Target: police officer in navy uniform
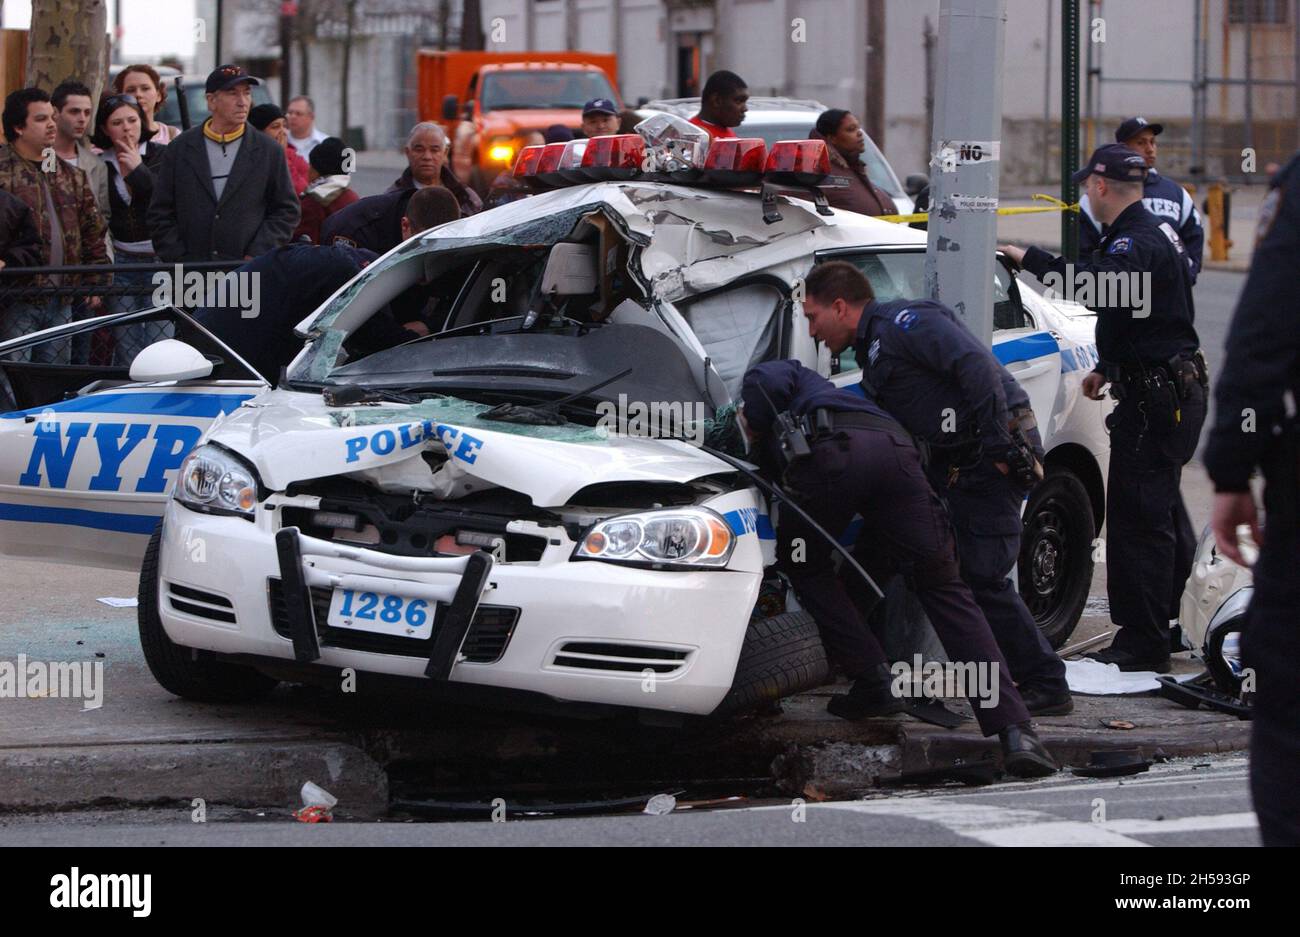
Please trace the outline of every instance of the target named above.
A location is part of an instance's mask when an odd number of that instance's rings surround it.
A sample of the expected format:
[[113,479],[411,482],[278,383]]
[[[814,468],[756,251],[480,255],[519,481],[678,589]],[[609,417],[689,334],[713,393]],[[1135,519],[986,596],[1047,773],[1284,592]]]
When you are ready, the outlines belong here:
[[[1115,133],[1116,142],[1133,150],[1143,157],[1147,167],[1143,190],[1143,204],[1153,215],[1170,222],[1182,241],[1187,254],[1193,285],[1201,268],[1204,234],[1201,217],[1190,194],[1180,185],[1156,171],[1157,137],[1164,130],[1161,124],[1148,122],[1144,117],[1133,117],[1121,122]],[[1090,257],[1100,244],[1102,226],[1094,214],[1087,194],[1080,197],[1079,228],[1079,256]]]
[[1243,636],[1244,661],[1256,672],[1250,761],[1252,794],[1264,845],[1300,846],[1300,682],[1296,677],[1300,644],[1300,428],[1294,408],[1300,399],[1300,326],[1297,313],[1297,269],[1300,265],[1300,157],[1298,153],[1273,180],[1262,209],[1250,272],[1228,334],[1223,371],[1215,387],[1216,417],[1203,458],[1216,490],[1212,526],[1219,550],[1234,561],[1245,566],[1238,542],[1238,525],[1249,525],[1256,544],[1260,543],[1259,519],[1248,481],[1256,465],[1262,468],[1265,482],[1263,547],[1253,569],[1254,591]]
[[[1129,671],[1169,671],[1170,620],[1177,617],[1178,603],[1193,561],[1195,539],[1180,491],[1181,469],[1195,452],[1205,415],[1208,376],[1195,328],[1190,269],[1180,240],[1172,225],[1149,212],[1141,202],[1147,167],[1142,157],[1126,147],[1115,144],[1100,147],[1072,178],[1085,186],[1094,212],[1106,227],[1096,256],[1073,265],[1040,249],[1003,246],[1004,252],[1040,279],[1050,272],[1077,282],[1080,274],[1094,279],[1098,367],[1083,380],[1083,393],[1097,400],[1108,382],[1117,405],[1106,421],[1110,432],[1106,547],[1110,614],[1119,630],[1110,647],[1087,656]],[[1117,274],[1124,276],[1127,288],[1110,297]]]
[[[977,695],[970,700],[983,734],[1000,736],[1006,770],[1017,777],[1037,777],[1058,769],[1032,728],[1029,714],[985,619],[959,574],[954,542],[941,505],[926,480],[916,448],[905,430],[878,406],[833,384],[794,360],[761,363],[744,375],[742,419],[756,460],[824,530],[836,534],[848,528],[855,515],[863,517],[857,552],[877,575],[900,570],[910,581],[951,661],[996,667],[997,684],[987,701]],[[816,620],[830,654],[855,681],[849,693],[833,697],[827,710],[849,720],[900,712],[903,702],[894,694],[886,656],[830,564],[832,546],[796,512],[783,507],[778,510],[778,565],[790,578],[803,604]],[[810,453],[792,461],[782,456],[777,413],[787,413],[808,440]]]
[[929,449],[926,471],[933,487],[947,503],[956,536],[962,574],[990,626],[1032,715],[1065,714],[1073,709],[1062,660],[1053,651],[1008,576],[1019,554],[1022,502],[1032,482],[1011,468],[1013,461],[1032,472],[1043,454],[1027,394],[992,354],[943,305],[927,300],[876,301],[870,283],[852,264],[831,261],[815,267],[805,280],[804,309],[812,336],[824,342],[835,355],[852,344],[863,373],[863,389]]

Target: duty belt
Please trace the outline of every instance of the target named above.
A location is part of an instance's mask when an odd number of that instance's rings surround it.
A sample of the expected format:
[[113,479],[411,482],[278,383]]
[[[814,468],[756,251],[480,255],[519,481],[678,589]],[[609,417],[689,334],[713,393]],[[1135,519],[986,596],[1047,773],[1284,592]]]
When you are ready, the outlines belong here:
[[811,439],[832,434],[845,429],[874,429],[888,432],[906,439],[911,438],[906,430],[895,420],[862,411],[846,411],[817,408],[803,418],[806,424],[806,431]]

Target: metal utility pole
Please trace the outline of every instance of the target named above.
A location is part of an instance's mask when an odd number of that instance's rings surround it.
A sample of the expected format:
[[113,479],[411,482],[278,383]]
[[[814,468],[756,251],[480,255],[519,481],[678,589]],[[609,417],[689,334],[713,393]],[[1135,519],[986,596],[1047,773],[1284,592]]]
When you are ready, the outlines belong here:
[[864,116],[864,125],[868,134],[878,147],[885,148],[885,122],[884,113],[886,70],[886,12],[883,0],[868,0],[866,15],[868,50],[866,66],[866,106]]
[[931,163],[931,200],[924,282],[930,296],[954,309],[974,335],[986,344],[991,343],[993,326],[992,301],[1000,145],[1005,15],[1005,0],[942,0],[940,9],[937,96]]
[[[1078,201],[1078,186],[1070,178],[1079,165],[1079,0],[1062,0],[1061,75],[1061,199],[1068,205]],[[1062,255],[1069,261],[1077,260],[1079,231],[1077,215],[1073,212],[1061,212],[1061,233]]]

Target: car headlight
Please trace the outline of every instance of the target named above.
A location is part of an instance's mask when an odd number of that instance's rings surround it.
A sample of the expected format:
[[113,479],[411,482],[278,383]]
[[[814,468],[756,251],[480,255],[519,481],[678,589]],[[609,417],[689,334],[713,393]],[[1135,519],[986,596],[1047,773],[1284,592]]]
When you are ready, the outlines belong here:
[[203,512],[233,514],[252,519],[254,509],[258,501],[258,482],[254,470],[232,453],[218,446],[208,444],[194,449],[183,462],[174,492],[175,499],[186,506]]
[[613,517],[595,524],[580,541],[573,555],[573,559],[588,559],[667,569],[725,569],[734,548],[735,538],[727,522],[713,510],[698,507],[657,510]]

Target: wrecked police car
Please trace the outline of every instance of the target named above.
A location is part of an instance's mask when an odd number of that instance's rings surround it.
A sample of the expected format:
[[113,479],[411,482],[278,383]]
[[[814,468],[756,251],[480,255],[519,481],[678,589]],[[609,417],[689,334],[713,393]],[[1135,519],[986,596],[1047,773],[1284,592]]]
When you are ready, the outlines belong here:
[[[811,264],[832,258],[859,264],[883,299],[920,294],[926,236],[915,230],[785,197],[633,179],[586,183],[540,194],[418,235],[368,267],[298,327],[306,343],[273,390],[180,312],[179,338],[148,347],[119,380],[44,382],[1,419],[0,547],[5,553],[120,566],[142,556],[139,617],[144,655],[161,685],[194,699],[252,699],[298,668],[361,671],[650,712],[688,714],[735,711],[824,682],[828,666],[814,624],[773,568],[775,540],[767,501],[742,473],[694,443],[724,427],[745,370],[762,360],[794,357],[846,387],[858,384],[852,359],[835,361],[809,337],[796,286]],[[1089,589],[1093,532],[1102,524],[1106,449],[1101,407],[1080,405],[1079,381],[1095,359],[1092,316],[1024,290],[998,261],[995,351],[1031,395],[1047,450],[1047,477],[1028,500],[1019,580],[1029,606],[1058,647],[1074,627]],[[420,289],[445,321],[440,332],[360,357],[348,353],[347,337],[399,294]],[[673,414],[666,430],[643,436],[609,414],[659,404]]]

